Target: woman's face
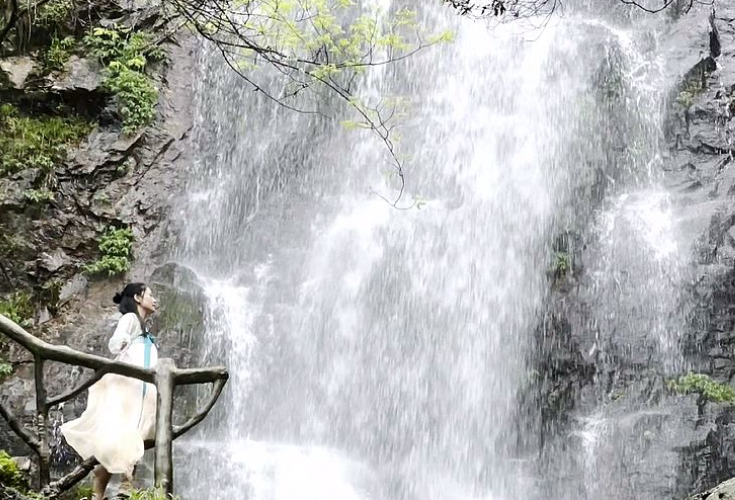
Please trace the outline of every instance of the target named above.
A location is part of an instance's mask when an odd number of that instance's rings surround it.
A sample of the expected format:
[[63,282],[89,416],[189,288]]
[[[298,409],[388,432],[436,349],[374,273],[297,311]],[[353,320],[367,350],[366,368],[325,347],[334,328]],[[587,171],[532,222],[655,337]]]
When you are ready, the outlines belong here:
[[150,288],[146,288],[144,293],[141,298],[141,296],[136,296],[136,301],[141,308],[149,315],[155,312],[157,307],[157,301],[153,295]]

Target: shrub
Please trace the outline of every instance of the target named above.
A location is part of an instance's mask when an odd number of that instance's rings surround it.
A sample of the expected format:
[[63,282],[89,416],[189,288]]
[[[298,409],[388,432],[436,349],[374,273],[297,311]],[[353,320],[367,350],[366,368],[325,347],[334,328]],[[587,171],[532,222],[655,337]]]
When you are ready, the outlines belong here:
[[40,189],[31,189],[27,190],[23,193],[25,198],[29,201],[33,203],[38,204],[49,202],[53,200],[54,196],[53,192],[46,188],[42,188]]
[[74,47],[76,42],[72,37],[68,37],[61,39],[56,37],[52,38],[51,43],[42,60],[43,68],[45,73],[62,70],[64,65],[71,55],[71,52]]
[[6,300],[0,300],[0,313],[19,325],[24,326],[30,325],[35,311],[32,303],[30,294],[19,292],[9,296]]
[[145,72],[148,62],[163,59],[164,53],[157,45],[153,44],[149,34],[123,27],[103,28],[98,26],[85,36],[84,41],[91,53],[105,65],[107,74],[104,85],[116,98],[125,133],[131,133],[151,123],[155,117],[155,107],[158,97],[158,93],[151,79]]
[[564,276],[570,271],[571,267],[571,260],[569,254],[566,252],[560,252],[558,251],[553,253],[553,261],[551,267],[550,272],[556,276]]
[[95,275],[107,274],[109,277],[122,274],[128,271],[130,267],[130,259],[132,255],[132,246],[134,237],[131,229],[127,228],[115,229],[117,228],[108,228],[99,240],[98,246],[101,256],[98,260],[84,267],[84,269],[88,274]]
[[122,66],[114,71],[110,70],[110,74],[105,81],[105,87],[117,97],[119,110],[122,120],[124,133],[132,133],[142,127],[152,123],[155,117],[155,108],[158,98],[158,94],[149,77],[142,73]]
[[23,491],[25,491],[28,486],[27,481],[24,475],[18,468],[16,462],[12,459],[8,453],[4,451],[0,451],[0,484]]
[[704,398],[709,401],[735,403],[735,389],[729,385],[713,381],[709,376],[702,374],[689,373],[689,374],[682,376],[675,380],[669,381],[667,385],[670,390],[680,394],[685,394],[698,393]]
[[73,10],[73,5],[72,0],[51,0],[40,7],[36,12],[34,23],[36,27],[55,29],[68,19]]

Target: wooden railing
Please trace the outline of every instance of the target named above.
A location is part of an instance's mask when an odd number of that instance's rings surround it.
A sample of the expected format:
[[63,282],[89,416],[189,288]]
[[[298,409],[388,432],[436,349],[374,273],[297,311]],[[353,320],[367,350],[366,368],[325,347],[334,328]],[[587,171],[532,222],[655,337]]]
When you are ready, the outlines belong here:
[[[8,423],[10,427],[32,450],[37,456],[41,492],[48,497],[55,497],[69,489],[86,476],[98,463],[94,457],[89,458],[67,475],[52,482],[50,475],[50,454],[47,422],[50,408],[75,397],[98,381],[106,374],[116,374],[133,378],[156,385],[157,391],[157,409],[155,431],[155,440],[145,442],[146,449],[155,448],[155,484],[169,493],[173,493],[172,441],[204,420],[218,399],[229,377],[226,367],[217,367],[186,369],[177,368],[171,359],[161,358],[154,368],[149,369],[74,350],[66,346],[53,345],[40,340],[4,316],[0,314],[0,332],[22,346],[32,354],[34,362],[36,405],[35,431],[28,430],[0,400],[0,414]],[[55,361],[94,370],[94,374],[82,384],[66,393],[52,397],[47,396],[43,375],[45,361]],[[173,425],[172,418],[174,390],[177,385],[213,383],[210,397],[194,416],[180,426]]]

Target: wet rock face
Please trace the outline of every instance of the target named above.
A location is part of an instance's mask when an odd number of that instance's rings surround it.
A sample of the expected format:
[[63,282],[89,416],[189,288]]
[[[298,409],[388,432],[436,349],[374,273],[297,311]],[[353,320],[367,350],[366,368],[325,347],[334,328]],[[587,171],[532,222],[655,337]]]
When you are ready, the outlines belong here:
[[[48,341],[108,357],[107,344],[119,316],[111,300],[125,280],[150,282],[159,291],[162,304],[159,316],[153,318],[152,327],[159,338],[163,355],[173,358],[179,366],[191,366],[191,353],[200,337],[204,306],[193,279],[187,280],[185,292],[176,287],[188,276],[184,268],[153,273],[162,263],[171,241],[167,224],[172,197],[177,194],[190,163],[188,134],[192,126],[191,112],[194,39],[185,34],[163,44],[168,58],[150,72],[159,94],[155,124],[131,134],[122,133],[119,118],[111,110],[111,98],[104,87],[104,69],[98,62],[81,54],[70,55],[62,70],[38,77],[40,51],[32,51],[27,55],[0,59],[0,103],[12,103],[22,116],[52,116],[59,108],[83,117],[94,125],[78,144],[68,148],[65,160],[49,172],[30,167],[9,175],[0,174],[0,300],[21,289],[33,294],[36,314],[28,330]],[[131,227],[135,235],[132,270],[124,277],[89,277],[81,269],[99,256],[97,239],[109,227]],[[32,364],[28,354],[14,346],[0,342],[0,357],[13,361],[14,375],[0,384],[3,401],[27,424],[32,425],[35,408]],[[116,5],[103,0],[78,7],[93,9],[97,17],[109,14],[118,23],[147,27],[155,31],[161,14],[155,3]],[[59,394],[88,376],[80,370],[50,362],[46,375],[48,394]],[[30,453],[0,419],[0,449],[6,449],[16,456]],[[28,195],[43,182],[51,194],[48,202],[33,203]],[[73,418],[85,408],[83,396],[63,409],[64,418]]]
[[[552,279],[545,321],[537,333],[533,366],[542,380],[531,387],[543,416],[535,422],[541,446],[543,476],[561,478],[547,486],[559,496],[573,490],[576,479],[562,474],[590,466],[580,458],[592,444],[585,442],[585,430],[595,425],[591,409],[604,407],[606,432],[620,443],[619,450],[596,448],[596,453],[607,461],[596,481],[631,485],[630,498],[685,498],[735,476],[735,411],[729,404],[708,402],[696,397],[671,394],[665,385],[670,376],[647,368],[645,351],[599,343],[589,316],[592,284],[583,249],[574,258],[576,269],[564,277]],[[732,161],[735,102],[735,5],[718,5],[714,17],[708,9],[696,9],[673,24],[663,47],[672,63],[666,69],[676,86],[669,97],[663,182],[670,196],[678,230],[676,245],[690,252],[675,313],[680,316],[679,347],[684,364],[675,371],[705,373],[717,382],[735,384],[735,168]],[[691,498],[731,498],[733,485],[727,483],[722,489]],[[578,248],[583,248],[595,238],[589,227],[580,229]],[[578,485],[580,495],[595,494],[582,480]]]

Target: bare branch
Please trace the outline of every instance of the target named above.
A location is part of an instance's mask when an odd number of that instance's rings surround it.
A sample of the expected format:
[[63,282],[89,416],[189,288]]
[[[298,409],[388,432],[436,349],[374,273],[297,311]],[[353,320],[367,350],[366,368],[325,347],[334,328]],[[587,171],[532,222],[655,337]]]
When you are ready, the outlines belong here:
[[112,360],[99,356],[76,351],[66,346],[58,346],[47,343],[30,334],[4,316],[0,314],[0,332],[21,345],[36,356],[40,356],[45,359],[90,368],[96,370],[106,367],[109,372],[131,377],[150,383],[154,381],[154,370]]
[[215,383],[208,401],[196,414],[186,422],[180,426],[174,426],[173,431],[174,438],[179,437],[203,421],[211,410],[218,399],[226,383],[226,379],[220,379]]
[[86,381],[78,387],[68,392],[53,398],[49,399],[47,403],[49,407],[52,407],[72,399],[93,385],[102,378],[105,374],[109,373],[109,369],[106,366],[98,370]]
[[10,411],[6,406],[0,403],[0,414],[7,423],[13,432],[17,435],[37,454],[39,453],[41,442],[39,438],[23,426],[20,422]]

